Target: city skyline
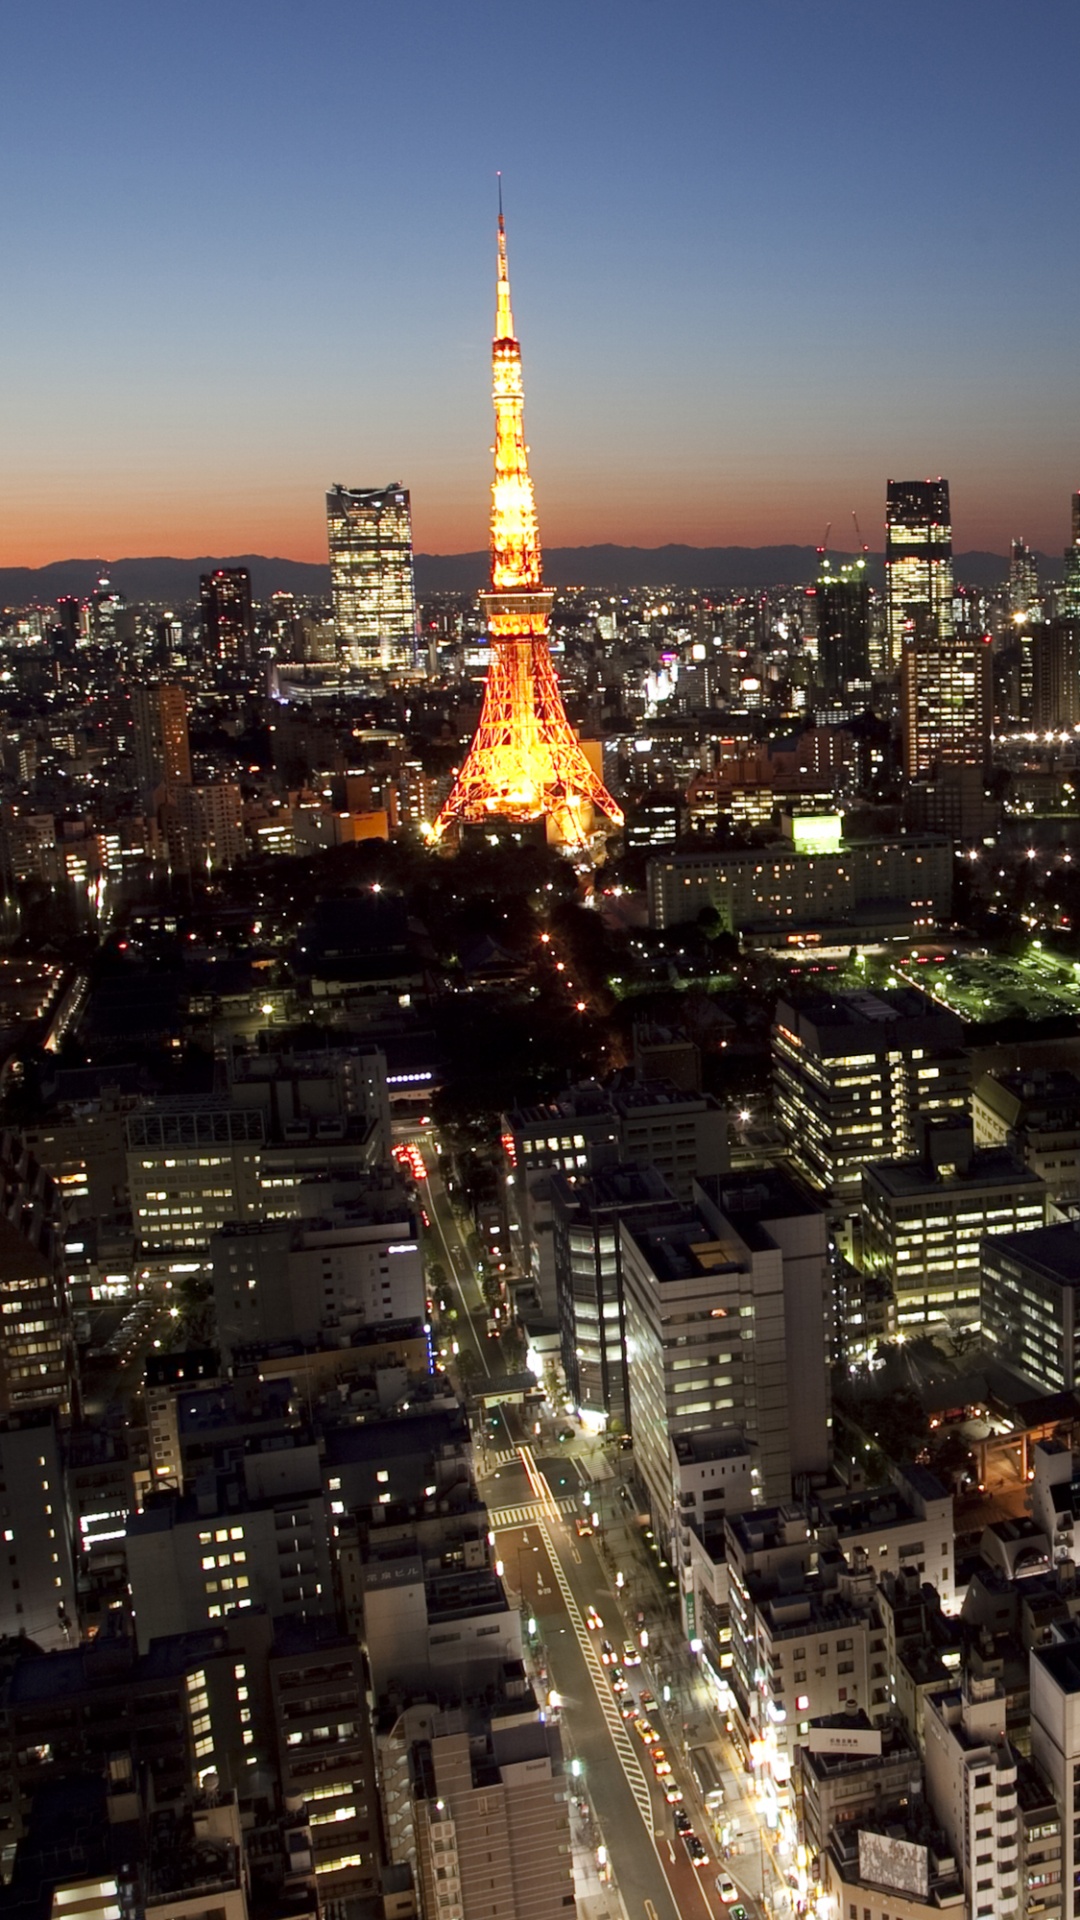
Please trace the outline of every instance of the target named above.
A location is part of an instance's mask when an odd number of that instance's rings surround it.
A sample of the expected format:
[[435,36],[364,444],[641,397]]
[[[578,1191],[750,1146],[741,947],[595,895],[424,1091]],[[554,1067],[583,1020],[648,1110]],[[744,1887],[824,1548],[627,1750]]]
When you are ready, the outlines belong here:
[[[407,40],[388,16],[340,19],[323,35],[284,8],[154,15],[114,3],[102,21],[57,3],[10,26],[10,103],[0,144],[12,185],[3,227],[12,286],[0,456],[0,562],[33,566],[73,554],[271,552],[324,560],[323,495],[335,478],[363,488],[397,475],[412,494],[417,552],[475,551],[484,547],[488,446],[483,338],[484,250],[500,167],[514,224],[520,297],[530,311],[530,375],[540,427],[533,455],[549,546],[814,543],[856,510],[871,548],[880,547],[886,475],[950,476],[957,547],[1007,551],[1016,536],[1052,554],[1066,545],[1080,386],[1070,328],[1079,268],[1062,239],[1069,226],[1068,86],[1080,24],[1061,6],[1025,16],[1024,96],[1041,104],[1013,139],[994,131],[1016,123],[1015,7],[914,7],[899,21],[841,4],[824,19],[783,3],[756,12],[686,3],[661,42],[649,8],[548,9],[540,23],[482,4],[449,15],[424,5]],[[513,109],[499,110],[498,74],[507,61],[517,73]],[[48,138],[41,127],[40,73],[49,74]]]

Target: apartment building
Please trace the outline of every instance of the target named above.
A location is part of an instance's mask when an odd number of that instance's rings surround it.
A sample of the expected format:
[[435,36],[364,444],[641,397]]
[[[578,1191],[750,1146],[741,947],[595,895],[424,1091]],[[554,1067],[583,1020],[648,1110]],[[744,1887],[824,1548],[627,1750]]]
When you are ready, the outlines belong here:
[[972,1920],[1019,1920],[1026,1906],[1021,1871],[1017,1756],[1005,1736],[1005,1691],[995,1678],[976,1679],[968,1673],[957,1688],[930,1696],[925,1703],[925,1758],[927,1794],[949,1838],[968,1899]]
[[518,1711],[504,1711],[484,1724],[450,1712],[438,1715],[431,1740],[415,1746],[415,1827],[423,1910],[430,1920],[564,1920],[574,1905],[567,1784],[558,1728],[548,1723],[533,1704],[523,1700]]
[[157,1637],[194,1630],[217,1620],[258,1606],[271,1616],[323,1614],[333,1589],[328,1519],[322,1490],[316,1446],[275,1447],[246,1457],[237,1472],[201,1476],[191,1493],[158,1493],[128,1519],[126,1541],[130,1586],[140,1651]]
[[386,1321],[425,1320],[426,1296],[418,1210],[407,1198],[399,1181],[389,1171],[372,1175],[348,1205],[327,1208],[323,1215],[298,1222],[255,1222],[225,1228],[213,1236],[210,1246],[217,1330],[224,1347],[232,1351],[253,1341],[304,1338],[331,1328],[338,1332]]

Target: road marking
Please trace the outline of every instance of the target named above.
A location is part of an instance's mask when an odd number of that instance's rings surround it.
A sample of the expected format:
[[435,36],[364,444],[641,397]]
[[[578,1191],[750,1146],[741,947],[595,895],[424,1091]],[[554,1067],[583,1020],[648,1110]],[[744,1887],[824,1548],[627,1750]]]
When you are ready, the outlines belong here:
[[476,1335],[466,1298],[463,1279],[450,1249],[440,1214],[438,1203],[432,1188],[430,1170],[425,1179],[429,1204],[429,1217],[433,1217],[440,1237],[454,1283],[458,1292],[464,1317],[469,1324],[474,1346],[487,1377],[491,1379],[491,1371],[484,1348],[485,1344]]
[[510,1448],[487,1453],[487,1471],[512,1465],[520,1464],[518,1449]]
[[567,1613],[575,1632],[615,1749],[646,1829],[656,1843],[652,1798],[639,1756],[635,1751],[602,1664],[583,1621],[575,1597],[567,1579],[546,1522],[540,1518],[536,1524],[546,1549]]
[[646,1899],[644,1903],[647,1920],[657,1920],[657,1915],[655,1906],[650,1900]]
[[[517,1527],[524,1527],[534,1523],[544,1515],[545,1507],[539,1500],[501,1508],[488,1508],[488,1518],[492,1530],[503,1531]],[[561,1514],[568,1515],[575,1510],[576,1502],[571,1498],[564,1498],[559,1504]]]

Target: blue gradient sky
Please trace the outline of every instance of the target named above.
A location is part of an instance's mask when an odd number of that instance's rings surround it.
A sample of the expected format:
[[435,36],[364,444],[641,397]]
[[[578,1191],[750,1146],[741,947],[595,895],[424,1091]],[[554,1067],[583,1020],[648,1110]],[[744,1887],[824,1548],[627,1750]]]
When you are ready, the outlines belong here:
[[525,359],[527,419],[546,544],[816,542],[831,519],[835,544],[850,543],[850,509],[879,547],[886,477],[945,473],[951,480],[957,545],[1003,548],[1015,533],[1054,551],[1068,538],[1069,493],[1080,481],[1080,248],[1077,244],[1076,75],[1080,68],[1080,12],[1074,0],[911,0],[903,7],[864,0],[461,0],[344,0],[318,8],[292,0],[47,0],[5,12],[0,126],[3,379],[0,383],[0,564],[35,564],[67,555],[255,551],[323,559],[325,485],[409,484],[418,549],[448,552],[486,544],[495,168],[504,169],[515,311]]

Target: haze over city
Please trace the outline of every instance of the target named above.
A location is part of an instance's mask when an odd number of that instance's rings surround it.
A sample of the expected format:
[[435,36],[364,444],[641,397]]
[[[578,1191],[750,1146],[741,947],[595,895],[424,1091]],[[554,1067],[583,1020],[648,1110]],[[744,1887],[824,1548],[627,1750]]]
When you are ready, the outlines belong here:
[[411,489],[418,551],[481,550],[486,540],[491,229],[497,168],[504,175],[545,544],[812,544],[856,509],[871,547],[880,548],[886,474],[949,474],[957,547],[1005,551],[1012,536],[1059,553],[1077,470],[1073,106],[1080,23],[1070,5],[833,6],[693,4],[420,5],[406,15],[365,5],[318,16],[286,5],[80,6],[54,2],[7,19],[3,239],[8,288],[0,450],[0,562],[36,565],[71,554],[261,552],[323,560],[325,485],[402,479]]

